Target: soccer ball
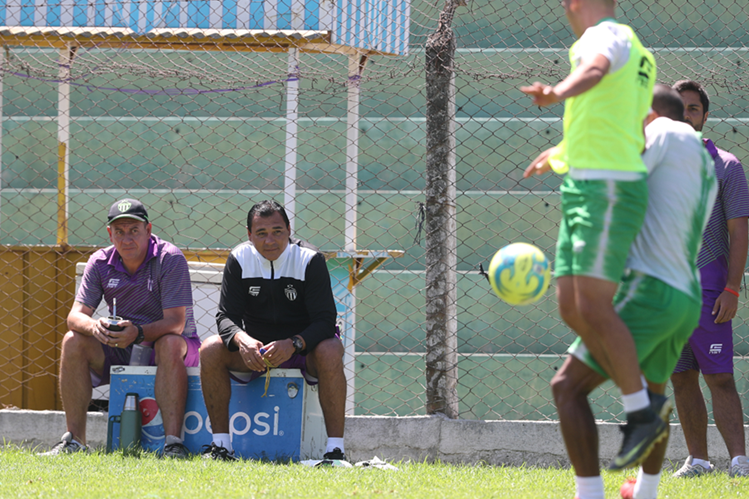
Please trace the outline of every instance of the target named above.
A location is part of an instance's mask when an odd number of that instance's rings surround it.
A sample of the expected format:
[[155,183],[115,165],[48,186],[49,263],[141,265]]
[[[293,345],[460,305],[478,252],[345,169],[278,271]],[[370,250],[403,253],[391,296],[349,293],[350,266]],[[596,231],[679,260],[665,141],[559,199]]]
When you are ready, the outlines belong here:
[[535,246],[527,243],[514,243],[501,248],[492,258],[489,268],[489,280],[494,291],[501,299],[511,305],[525,305],[536,301],[542,296],[549,286],[551,278],[551,265],[541,250]]

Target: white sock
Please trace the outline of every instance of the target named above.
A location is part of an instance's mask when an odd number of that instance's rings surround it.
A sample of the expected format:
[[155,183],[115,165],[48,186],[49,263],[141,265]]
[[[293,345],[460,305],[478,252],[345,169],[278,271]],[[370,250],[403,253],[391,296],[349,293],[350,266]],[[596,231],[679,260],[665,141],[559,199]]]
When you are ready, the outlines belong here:
[[660,472],[656,475],[646,474],[640,466],[633,494],[634,499],[656,499],[658,486],[661,476]]
[[581,477],[577,476],[575,477],[577,497],[580,499],[605,499],[604,488],[604,483],[601,476],[585,477]]
[[[739,464],[739,461],[744,461],[746,460],[746,456],[740,455],[742,456],[736,456],[732,459],[731,463],[731,467],[735,466],[735,465]],[[709,462],[707,467],[709,468]]]
[[219,447],[223,447],[229,451],[229,452],[233,452],[232,442],[231,441],[231,437],[229,433],[213,434],[212,443]]
[[[710,462],[709,460],[705,460],[694,458],[693,457],[692,463],[693,467],[695,465],[699,465],[706,469],[710,469]],[[731,465],[732,467],[734,463],[732,459],[732,463]]]
[[641,389],[641,390],[631,394],[621,396],[622,401],[625,413],[629,413],[644,409],[650,406],[650,401],[646,388]]
[[169,435],[167,435],[165,439],[165,445],[169,445],[177,443],[182,444],[183,444],[183,440],[180,438],[175,436]]
[[344,438],[329,437],[327,441],[326,449],[326,453],[333,451],[336,448],[340,448],[341,452],[345,453],[344,444]]

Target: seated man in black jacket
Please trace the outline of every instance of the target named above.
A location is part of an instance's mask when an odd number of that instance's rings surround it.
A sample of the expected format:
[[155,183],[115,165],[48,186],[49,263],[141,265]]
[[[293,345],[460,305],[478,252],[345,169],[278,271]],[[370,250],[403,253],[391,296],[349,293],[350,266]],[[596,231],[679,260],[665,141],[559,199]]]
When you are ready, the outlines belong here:
[[305,242],[291,239],[289,220],[283,207],[276,202],[267,200],[253,206],[248,214],[247,226],[249,241],[235,247],[228,258],[224,270],[217,320],[219,334],[205,341],[200,350],[200,374],[203,393],[213,432],[213,439],[203,457],[235,461],[229,430],[230,372],[251,373],[243,382],[259,376],[266,370],[266,361],[271,367],[299,368],[309,384],[319,383],[319,395],[328,437],[325,459],[345,460],[343,440],[345,417],[346,383],[343,371],[343,346],[336,334],[336,311],[330,278],[323,254]]

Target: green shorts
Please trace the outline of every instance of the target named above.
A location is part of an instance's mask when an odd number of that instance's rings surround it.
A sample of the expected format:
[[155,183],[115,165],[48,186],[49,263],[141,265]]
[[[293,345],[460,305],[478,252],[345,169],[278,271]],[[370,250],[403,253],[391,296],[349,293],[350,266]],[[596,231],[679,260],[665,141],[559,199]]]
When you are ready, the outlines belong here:
[[562,199],[562,213],[555,262],[555,276],[576,275],[593,277],[618,283],[622,276],[629,250],[644,221],[648,199],[647,181],[575,180],[567,175],[561,187]]
[[[630,330],[634,340],[641,369],[647,380],[656,383],[665,383],[669,379],[685,345],[699,322],[701,306],[699,302],[662,281],[639,272],[629,272],[622,282],[614,299],[615,310]],[[569,349],[569,353],[603,376],[608,376],[590,354],[578,336]]]

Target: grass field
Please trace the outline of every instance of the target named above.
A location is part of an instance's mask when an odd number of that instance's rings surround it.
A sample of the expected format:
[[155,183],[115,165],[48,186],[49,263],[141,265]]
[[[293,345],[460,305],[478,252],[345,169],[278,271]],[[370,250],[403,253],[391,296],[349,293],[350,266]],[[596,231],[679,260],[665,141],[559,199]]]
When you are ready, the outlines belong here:
[[[395,463],[400,471],[389,471],[376,469],[308,468],[299,464],[274,464],[249,461],[230,463],[207,461],[197,457],[186,461],[160,460],[151,455],[132,457],[118,453],[110,454],[67,455],[56,458],[41,457],[14,447],[7,447],[0,451],[0,498],[44,497],[85,498],[183,498],[194,497],[261,498],[393,497],[436,499],[441,498],[559,498],[572,499],[574,495],[574,477],[570,469],[557,469],[414,463]],[[663,479],[659,497],[686,499],[749,497],[749,480],[732,480],[722,472],[711,476],[690,480]],[[606,498],[619,498],[619,486],[627,475],[605,473]]]

